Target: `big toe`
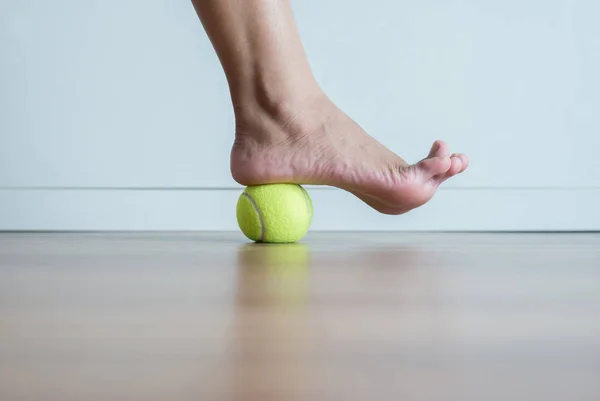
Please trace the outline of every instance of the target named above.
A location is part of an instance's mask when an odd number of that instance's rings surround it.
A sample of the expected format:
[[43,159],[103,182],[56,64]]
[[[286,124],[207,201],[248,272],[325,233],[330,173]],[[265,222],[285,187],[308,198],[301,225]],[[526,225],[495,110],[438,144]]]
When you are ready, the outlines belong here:
[[447,144],[443,141],[441,140],[436,140],[433,144],[428,155],[428,158],[439,157],[444,157],[449,155],[449,148]]

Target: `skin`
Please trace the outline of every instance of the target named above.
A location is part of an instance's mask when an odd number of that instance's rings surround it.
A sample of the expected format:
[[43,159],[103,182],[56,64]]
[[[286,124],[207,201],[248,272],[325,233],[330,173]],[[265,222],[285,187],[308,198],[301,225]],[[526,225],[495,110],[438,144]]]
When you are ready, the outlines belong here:
[[381,213],[399,215],[418,207],[429,201],[441,184],[449,178],[466,171],[468,160],[465,154],[450,153],[448,146],[444,141],[435,141],[427,156],[415,164],[409,164],[369,135],[329,99],[315,80],[298,33],[289,0],[191,0],[226,74],[236,120],[235,140],[231,152],[231,174],[238,183],[245,186],[273,183],[290,183],[335,186],[353,194]]

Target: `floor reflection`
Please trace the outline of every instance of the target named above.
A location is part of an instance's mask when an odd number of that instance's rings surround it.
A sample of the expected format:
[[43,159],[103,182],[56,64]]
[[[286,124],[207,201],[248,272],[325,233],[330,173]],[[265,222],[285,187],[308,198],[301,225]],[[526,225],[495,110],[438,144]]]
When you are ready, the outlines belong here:
[[303,394],[315,388],[314,374],[308,366],[310,356],[315,354],[308,306],[310,251],[306,243],[288,244],[245,244],[238,249],[237,268],[237,281],[234,342],[233,349],[232,384],[234,400],[279,400],[282,396],[292,394]]
[[259,305],[268,307],[299,306],[305,304],[307,300],[307,295],[310,259],[309,247],[305,244],[299,243],[291,244],[246,244],[238,249],[238,286],[237,290],[238,304],[242,306]]

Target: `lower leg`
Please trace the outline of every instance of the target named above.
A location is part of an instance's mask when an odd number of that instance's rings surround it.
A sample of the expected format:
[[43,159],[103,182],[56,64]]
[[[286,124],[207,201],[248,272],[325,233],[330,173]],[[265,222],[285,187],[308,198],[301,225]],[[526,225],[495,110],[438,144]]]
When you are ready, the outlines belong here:
[[227,78],[235,111],[242,117],[246,108],[260,106],[271,112],[276,112],[285,107],[294,108],[319,92],[318,86],[313,76],[297,31],[290,4],[287,0],[191,0],[216,51]]
[[231,155],[231,168],[234,179],[242,185],[252,185],[283,182],[335,186],[352,193],[382,213],[400,214],[420,206],[431,198],[440,184],[448,178],[465,170],[469,160],[463,155],[450,155],[445,143],[436,141],[427,157],[414,165],[410,165],[364,132],[361,127],[335,106],[320,89],[313,76],[298,34],[288,0],[192,0],[198,14],[223,66],[228,81],[236,118],[236,136]]

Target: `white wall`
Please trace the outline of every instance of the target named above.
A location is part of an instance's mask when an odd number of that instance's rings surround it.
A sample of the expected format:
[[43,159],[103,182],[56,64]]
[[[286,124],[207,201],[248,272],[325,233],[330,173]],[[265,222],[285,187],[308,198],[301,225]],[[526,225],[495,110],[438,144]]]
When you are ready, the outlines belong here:
[[[417,229],[582,230],[600,229],[600,162],[597,156],[600,142],[600,28],[596,25],[600,3],[593,0],[509,0],[501,2],[426,0],[417,2],[393,1],[296,0],[293,4],[301,34],[318,80],[334,100],[376,138],[410,161],[421,159],[433,140],[443,138],[456,150],[467,153],[473,163],[466,174],[446,184],[431,204],[410,215],[397,217],[381,216],[337,189],[308,189],[315,199],[315,229]],[[229,152],[233,136],[233,118],[224,74],[189,0],[3,0],[0,16],[0,229],[235,229],[234,205],[241,188],[229,176]],[[340,202],[352,210],[353,221],[335,222]]]

